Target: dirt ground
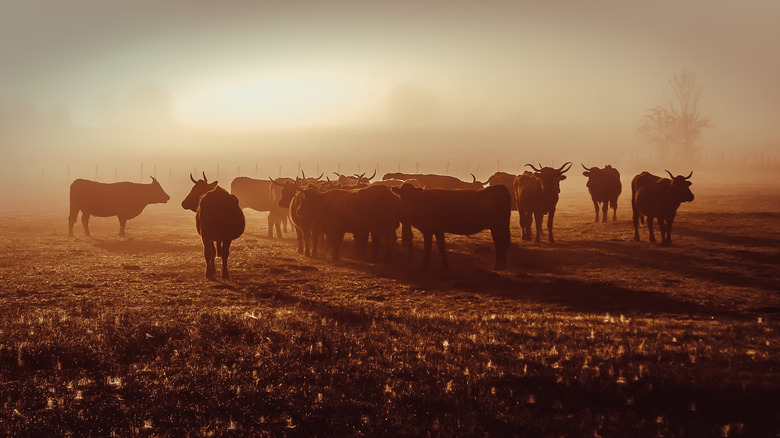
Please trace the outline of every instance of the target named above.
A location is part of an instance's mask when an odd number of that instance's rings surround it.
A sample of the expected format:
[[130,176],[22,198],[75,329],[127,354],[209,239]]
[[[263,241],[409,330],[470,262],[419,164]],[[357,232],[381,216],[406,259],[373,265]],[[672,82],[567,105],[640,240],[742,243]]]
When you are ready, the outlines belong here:
[[390,313],[407,315],[423,311],[441,314],[501,315],[517,312],[636,318],[667,320],[673,325],[692,320],[775,321],[780,311],[780,186],[694,186],[695,202],[681,205],[675,224],[672,248],[648,243],[646,227],[640,230],[641,242],[634,242],[629,198],[623,193],[617,221],[595,222],[593,208],[585,190],[563,192],[555,220],[556,244],[521,242],[516,211],[512,216],[512,246],[506,271],[492,272],[494,254],[489,234],[446,237],[450,269],[444,271],[435,248],[430,268],[422,268],[422,239],[416,233],[414,258],[410,265],[399,247],[393,260],[370,263],[355,259],[350,238],[346,240],[341,262],[333,263],[325,250],[317,259],[297,254],[294,234],[289,230],[283,239],[268,239],[264,213],[246,210],[247,226],[245,234],[233,243],[229,262],[231,281],[206,281],[202,246],[195,230],[193,214],[178,205],[183,196],[173,192],[167,205],[149,205],[143,214],[127,223],[127,238],[119,238],[117,218],[91,218],[91,238],[86,238],[77,222],[74,237],[67,237],[67,204],[63,202],[51,209],[18,209],[0,214],[0,292],[5,316],[30,314],[36,309],[79,309],[81,315],[98,314],[107,307],[163,314],[172,307],[252,310],[281,302],[311,308],[384,309]]

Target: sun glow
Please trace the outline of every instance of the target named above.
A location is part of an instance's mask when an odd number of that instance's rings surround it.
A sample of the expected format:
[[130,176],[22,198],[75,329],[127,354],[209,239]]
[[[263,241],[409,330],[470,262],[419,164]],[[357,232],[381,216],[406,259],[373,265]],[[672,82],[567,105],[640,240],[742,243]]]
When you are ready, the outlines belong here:
[[277,128],[309,126],[329,126],[350,123],[363,116],[369,103],[363,80],[313,71],[308,73],[275,74],[245,79],[227,79],[212,81],[206,85],[181,96],[177,110],[179,119],[186,124],[233,128]]

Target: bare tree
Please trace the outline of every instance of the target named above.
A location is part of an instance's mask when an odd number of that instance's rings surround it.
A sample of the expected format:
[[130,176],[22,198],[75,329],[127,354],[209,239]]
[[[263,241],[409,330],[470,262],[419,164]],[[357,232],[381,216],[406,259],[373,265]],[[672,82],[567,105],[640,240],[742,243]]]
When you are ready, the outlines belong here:
[[701,95],[701,88],[696,85],[694,76],[684,70],[681,75],[675,75],[668,81],[674,93],[673,98],[667,98],[664,106],[657,106],[652,108],[643,116],[637,129],[637,134],[646,138],[650,144],[656,147],[659,154],[659,161],[663,162],[668,160],[672,151],[675,158],[695,162],[697,152],[702,148],[697,142],[701,137],[703,129],[712,126],[710,118],[701,115],[699,107]]

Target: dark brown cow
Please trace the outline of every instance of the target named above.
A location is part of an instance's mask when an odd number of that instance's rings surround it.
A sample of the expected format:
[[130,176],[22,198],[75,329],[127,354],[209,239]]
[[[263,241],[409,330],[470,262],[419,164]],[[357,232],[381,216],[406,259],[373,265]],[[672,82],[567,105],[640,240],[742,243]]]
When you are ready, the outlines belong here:
[[602,169],[595,167],[588,168],[581,164],[584,169],[583,175],[589,178],[586,185],[591,196],[595,211],[595,221],[599,222],[599,204],[602,203],[602,221],[607,222],[607,211],[610,206],[613,210],[613,221],[616,221],[617,200],[622,191],[622,185],[619,171],[608,164]]
[[631,184],[632,194],[633,225],[635,230],[634,239],[640,241],[638,230],[639,223],[646,215],[650,242],[655,242],[653,226],[653,219],[657,218],[662,237],[661,246],[672,246],[671,233],[676,212],[682,202],[692,202],[695,198],[690,189],[692,172],[686,177],[680,175],[674,176],[667,170],[670,178],[664,178],[653,175],[647,172],[643,172],[634,177]]
[[281,187],[285,181],[293,181],[289,178],[280,178],[274,181],[278,184],[272,184],[272,181],[255,179],[247,177],[236,177],[231,184],[231,193],[237,197],[241,208],[250,208],[257,211],[263,212],[268,211],[268,237],[273,239],[273,232],[275,227],[277,237],[282,238],[282,226],[287,233],[288,214],[287,209],[278,206],[278,202],[281,196]]
[[149,203],[166,203],[170,198],[164,191],[156,179],[152,177],[152,182],[148,184],[143,184],[127,182],[111,183],[102,183],[81,179],[75,180],[70,187],[69,235],[73,237],[73,227],[77,219],[79,211],[82,211],[82,224],[86,236],[90,236],[88,224],[90,216],[105,217],[118,216],[120,226],[119,235],[125,237],[125,227],[127,220],[137,217]]
[[413,179],[418,181],[420,185],[428,189],[434,188],[445,189],[471,189],[478,190],[483,188],[486,183],[477,181],[475,176],[471,174],[473,181],[469,182],[463,181],[455,177],[445,175],[427,174],[415,174],[393,173],[388,173],[383,176],[383,180],[395,179],[396,180],[408,180]]
[[541,240],[543,215],[548,214],[547,226],[549,243],[554,243],[553,228],[553,222],[560,191],[560,181],[567,179],[564,173],[571,169],[571,163],[567,162],[558,169],[540,166],[539,170],[531,164],[525,164],[533,169],[534,173],[526,171],[521,175],[517,176],[514,182],[514,188],[516,195],[517,208],[519,213],[523,240],[530,241],[532,237],[532,219],[535,220],[537,232],[535,240],[538,244]]
[[218,186],[217,180],[209,184],[204,172],[203,179],[197,181],[190,175],[192,181],[194,185],[187,197],[182,202],[182,208],[196,212],[196,228],[202,239],[206,264],[206,277],[213,280],[215,273],[215,258],[217,254],[222,260],[222,279],[229,279],[227,264],[231,242],[243,234],[245,227],[245,218],[237,197]]
[[412,225],[422,233],[424,241],[424,266],[429,264],[433,236],[435,236],[443,265],[447,268],[444,234],[472,235],[486,229],[491,231],[496,253],[495,270],[505,269],[507,258],[507,253],[511,243],[510,231],[511,199],[508,189],[501,185],[478,190],[460,190],[417,188],[408,183],[392,190],[401,197],[402,242],[408,249],[408,258],[412,256]]
[[297,178],[294,182],[289,181],[285,182],[281,190],[281,197],[278,204],[280,207],[288,209],[288,217],[296,232],[298,243],[298,253],[313,256],[317,256],[318,243],[320,234],[312,217],[304,218],[297,213],[301,202],[302,190],[311,186],[316,188],[323,184],[313,180],[308,180]]
[[490,186],[502,185],[508,188],[511,198],[511,204],[512,210],[517,210],[516,201],[516,197],[514,189],[514,182],[516,175],[503,172],[496,172],[487,180],[487,184]]
[[313,220],[316,230],[323,232],[331,248],[334,261],[340,259],[340,251],[345,233],[352,233],[360,256],[365,258],[369,234],[372,240],[371,258],[376,259],[381,245],[385,245],[388,259],[390,256],[396,239],[395,230],[399,227],[398,198],[387,186],[371,186],[355,190],[337,189],[322,191],[317,188],[310,188],[299,191],[300,203],[296,213],[307,220]]

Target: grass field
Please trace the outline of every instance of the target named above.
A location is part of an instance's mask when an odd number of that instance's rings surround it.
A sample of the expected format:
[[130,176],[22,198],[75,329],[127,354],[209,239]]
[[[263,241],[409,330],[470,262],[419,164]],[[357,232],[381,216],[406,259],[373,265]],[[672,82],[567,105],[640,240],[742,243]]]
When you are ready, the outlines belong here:
[[641,230],[642,242],[634,242],[628,198],[624,193],[616,222],[594,223],[592,206],[582,191],[562,197],[556,221],[556,245],[520,243],[516,212],[512,218],[513,246],[506,271],[492,272],[493,251],[489,233],[448,239],[451,270],[441,270],[436,253],[429,269],[422,269],[420,236],[411,266],[399,251],[391,262],[369,263],[355,260],[348,241],[341,262],[299,256],[291,232],[283,240],[266,239],[265,214],[247,211],[247,232],[231,247],[231,281],[208,281],[192,213],[177,206],[183,196],[172,192],[170,204],[149,206],[144,214],[128,223],[128,238],[119,238],[116,219],[92,218],[90,240],[77,225],[75,238],[67,238],[67,206],[30,212],[20,209],[0,215],[0,435],[147,436],[225,435],[280,436],[778,436],[780,429],[780,193],[777,188],[693,186],[696,202],[681,206],[674,232],[675,247],[664,248],[648,243],[646,230]]

